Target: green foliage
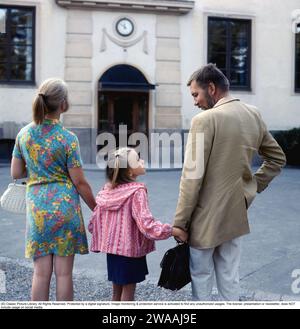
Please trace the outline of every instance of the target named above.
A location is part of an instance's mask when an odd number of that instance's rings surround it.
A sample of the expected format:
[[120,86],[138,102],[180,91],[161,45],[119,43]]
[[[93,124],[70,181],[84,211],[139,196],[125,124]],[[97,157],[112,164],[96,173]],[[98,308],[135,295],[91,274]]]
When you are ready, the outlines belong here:
[[274,137],[278,143],[282,148],[287,158],[287,164],[290,165],[300,165],[300,128],[293,128],[293,129],[285,131],[281,131],[274,133]]

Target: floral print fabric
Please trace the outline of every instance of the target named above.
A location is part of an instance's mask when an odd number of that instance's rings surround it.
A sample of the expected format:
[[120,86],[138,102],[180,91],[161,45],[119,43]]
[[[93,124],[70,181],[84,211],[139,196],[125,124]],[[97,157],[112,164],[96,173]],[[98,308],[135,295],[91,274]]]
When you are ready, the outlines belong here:
[[26,196],[27,206],[27,215],[26,240],[25,257],[34,258],[51,254],[62,256],[69,256],[77,253],[84,254],[88,253],[88,248],[86,235],[80,203],[79,195],[68,173],[68,168],[82,167],[78,140],[76,135],[64,128],[58,120],[47,120],[42,125],[29,124],[19,132],[13,152],[13,156],[17,158],[23,158],[26,163],[28,180]]

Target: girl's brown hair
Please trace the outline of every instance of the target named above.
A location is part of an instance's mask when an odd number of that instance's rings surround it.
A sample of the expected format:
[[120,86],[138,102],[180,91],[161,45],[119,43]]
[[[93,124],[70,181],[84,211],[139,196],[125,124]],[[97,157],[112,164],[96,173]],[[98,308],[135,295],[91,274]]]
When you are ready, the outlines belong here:
[[68,94],[67,87],[66,83],[62,80],[57,78],[51,78],[44,81],[39,88],[38,93],[35,98],[33,104],[33,119],[36,124],[42,124],[44,120],[46,115],[54,112],[61,106],[62,102],[66,101],[66,110],[68,106]]
[[120,184],[131,182],[134,180],[130,177],[129,172],[130,167],[128,161],[128,157],[130,152],[135,149],[124,147],[111,152],[108,156],[108,160],[106,170],[106,176],[109,181],[110,181],[112,188],[113,188]]

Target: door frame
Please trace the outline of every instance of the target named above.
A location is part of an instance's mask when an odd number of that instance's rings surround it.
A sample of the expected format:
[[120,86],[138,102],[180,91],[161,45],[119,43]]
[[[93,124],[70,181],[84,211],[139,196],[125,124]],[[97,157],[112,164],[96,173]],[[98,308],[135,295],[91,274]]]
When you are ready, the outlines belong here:
[[[105,131],[100,131],[99,125],[99,121],[101,118],[101,105],[99,101],[99,98],[101,94],[108,96],[108,120],[111,127],[108,132],[115,134],[116,132],[114,126],[114,112],[115,112],[114,105],[115,99],[122,94],[128,96],[133,96],[133,105],[132,132],[130,133],[139,132],[145,133],[148,138],[149,134],[149,104],[150,92],[122,91],[102,91],[98,90],[97,105],[97,132],[98,134]],[[146,96],[146,109],[145,118],[146,122],[145,126],[147,131],[138,131],[139,121],[139,103],[138,105],[139,96]]]

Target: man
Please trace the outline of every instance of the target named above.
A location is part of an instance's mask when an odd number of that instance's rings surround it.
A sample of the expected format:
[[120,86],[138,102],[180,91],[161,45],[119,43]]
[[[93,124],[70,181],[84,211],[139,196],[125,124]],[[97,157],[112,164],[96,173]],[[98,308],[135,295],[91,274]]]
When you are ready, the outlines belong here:
[[[193,74],[188,83],[195,105],[205,110],[195,116],[192,120],[187,143],[183,170],[180,185],[179,197],[173,225],[189,232],[190,256],[190,264],[193,298],[197,300],[211,300],[214,272],[219,293],[223,300],[239,300],[239,270],[241,246],[241,236],[250,233],[247,216],[247,210],[256,195],[264,190],[275,176],[279,174],[286,161],[283,151],[269,132],[259,113],[255,107],[245,104],[229,95],[229,81],[219,69],[213,64],[208,64]],[[192,175],[190,167],[191,159],[200,149],[203,144],[204,153],[196,160],[204,163],[201,175]],[[251,170],[251,163],[256,150],[261,156],[264,162],[253,176]],[[197,135],[204,135],[204,141],[201,145],[197,140]]]

